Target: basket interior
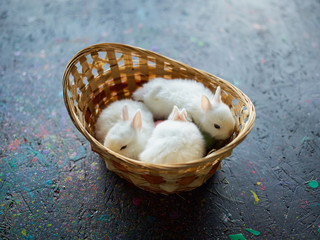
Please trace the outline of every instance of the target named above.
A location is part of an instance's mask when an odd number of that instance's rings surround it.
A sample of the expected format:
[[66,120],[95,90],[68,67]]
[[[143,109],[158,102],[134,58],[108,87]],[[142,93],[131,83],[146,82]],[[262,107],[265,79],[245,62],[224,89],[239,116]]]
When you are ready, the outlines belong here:
[[236,120],[235,132],[232,137],[223,143],[224,145],[231,142],[238,137],[241,132],[243,132],[250,115],[250,111],[248,111],[252,104],[245,95],[241,95],[239,90],[229,83],[221,79],[186,65],[152,52],[130,47],[124,47],[116,45],[99,45],[99,46],[88,48],[79,53],[69,62],[64,75],[65,100],[70,115],[75,124],[82,133],[84,128],[94,139],[95,122],[102,110],[110,103],[124,98],[130,98],[133,92],[144,83],[149,81],[156,77],[162,77],[168,79],[180,78],[183,79],[193,79],[202,83],[214,92],[219,85],[222,90],[222,99],[226,104],[230,106]]

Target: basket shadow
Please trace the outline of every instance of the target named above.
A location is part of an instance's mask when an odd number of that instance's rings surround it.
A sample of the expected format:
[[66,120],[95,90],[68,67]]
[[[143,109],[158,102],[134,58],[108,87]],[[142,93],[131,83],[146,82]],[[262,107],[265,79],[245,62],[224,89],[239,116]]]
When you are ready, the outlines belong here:
[[[212,190],[213,183],[215,176],[210,179],[202,186],[192,191],[167,196],[163,195],[150,193],[140,189],[115,175],[117,187],[113,189],[113,203],[106,203],[107,208],[114,207],[114,202],[121,209],[120,220],[121,224],[112,224],[108,226],[108,230],[110,237],[130,239],[200,239],[215,236],[219,236],[221,232],[221,220],[219,217],[221,213],[220,209],[216,208],[212,203],[217,197],[208,191],[209,186]],[[206,231],[207,226],[212,226],[212,230]],[[220,229],[215,230],[218,224]],[[122,234],[118,235],[120,229]]]

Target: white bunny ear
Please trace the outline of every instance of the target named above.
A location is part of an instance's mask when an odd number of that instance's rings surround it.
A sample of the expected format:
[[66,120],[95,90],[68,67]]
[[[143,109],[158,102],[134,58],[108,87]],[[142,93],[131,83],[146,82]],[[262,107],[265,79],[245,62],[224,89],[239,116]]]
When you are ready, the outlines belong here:
[[189,120],[187,114],[186,109],[182,109],[182,111],[180,113],[180,117],[181,121],[183,121],[188,122]]
[[221,102],[221,90],[220,86],[218,86],[215,93],[214,98],[214,102],[219,103]]
[[202,110],[204,110],[206,112],[211,109],[212,109],[212,105],[211,105],[210,101],[207,96],[203,95],[201,97],[201,106]]
[[174,105],[173,110],[172,120],[175,121],[179,120],[180,116],[179,110],[177,106],[175,106]]
[[138,109],[133,118],[131,123],[131,127],[134,129],[141,130],[142,126],[142,122],[141,111],[142,110]]
[[126,103],[123,107],[122,112],[122,120],[125,121],[129,121],[129,118],[128,107]]

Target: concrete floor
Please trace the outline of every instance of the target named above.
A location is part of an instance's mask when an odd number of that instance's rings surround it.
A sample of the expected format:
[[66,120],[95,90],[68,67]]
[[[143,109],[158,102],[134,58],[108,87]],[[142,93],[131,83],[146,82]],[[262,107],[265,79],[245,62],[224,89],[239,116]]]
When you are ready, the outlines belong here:
[[[0,62],[0,143],[0,239],[231,239],[233,234],[241,234],[247,239],[320,239],[320,187],[309,187],[310,180],[319,181],[320,89],[320,2],[316,0],[302,1],[255,1],[243,0],[213,1],[71,1],[1,0],[0,5],[0,48],[2,56]],[[149,49],[225,79],[241,89],[255,103],[257,114],[255,127],[243,143],[235,149],[232,156],[223,161],[222,169],[203,186],[193,191],[168,197],[155,195],[138,189],[108,170],[99,156],[91,151],[88,141],[74,127],[64,106],[62,92],[62,77],[65,66],[75,53],[86,47],[99,42],[118,42]],[[245,229],[259,230],[260,235],[256,236]]]

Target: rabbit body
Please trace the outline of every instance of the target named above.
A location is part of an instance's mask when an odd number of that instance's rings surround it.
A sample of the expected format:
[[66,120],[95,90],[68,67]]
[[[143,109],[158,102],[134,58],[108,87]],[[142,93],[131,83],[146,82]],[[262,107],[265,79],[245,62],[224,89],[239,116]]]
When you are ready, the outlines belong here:
[[136,100],[143,101],[153,114],[155,119],[166,119],[175,105],[179,108],[185,108],[192,119],[202,131],[209,133],[214,139],[227,139],[233,134],[234,130],[235,121],[230,109],[226,104],[221,101],[221,93],[220,87],[218,87],[215,95],[201,83],[193,80],[179,79],[175,79],[169,80],[161,78],[155,78],[134,92],[133,97]]
[[123,100],[115,101],[102,111],[96,123],[96,128],[95,132],[97,140],[104,144],[108,148],[122,155],[130,158],[137,159],[140,153],[144,148],[147,141],[151,135],[154,128],[153,118],[152,114],[143,103],[134,101],[129,99],[125,99]]
[[200,131],[194,123],[187,121],[186,117],[173,116],[168,120],[162,122],[157,125],[147,143],[146,147],[140,155],[139,158],[142,161],[148,162],[156,164],[176,164],[183,163],[197,159],[202,158],[205,152],[205,142]]

